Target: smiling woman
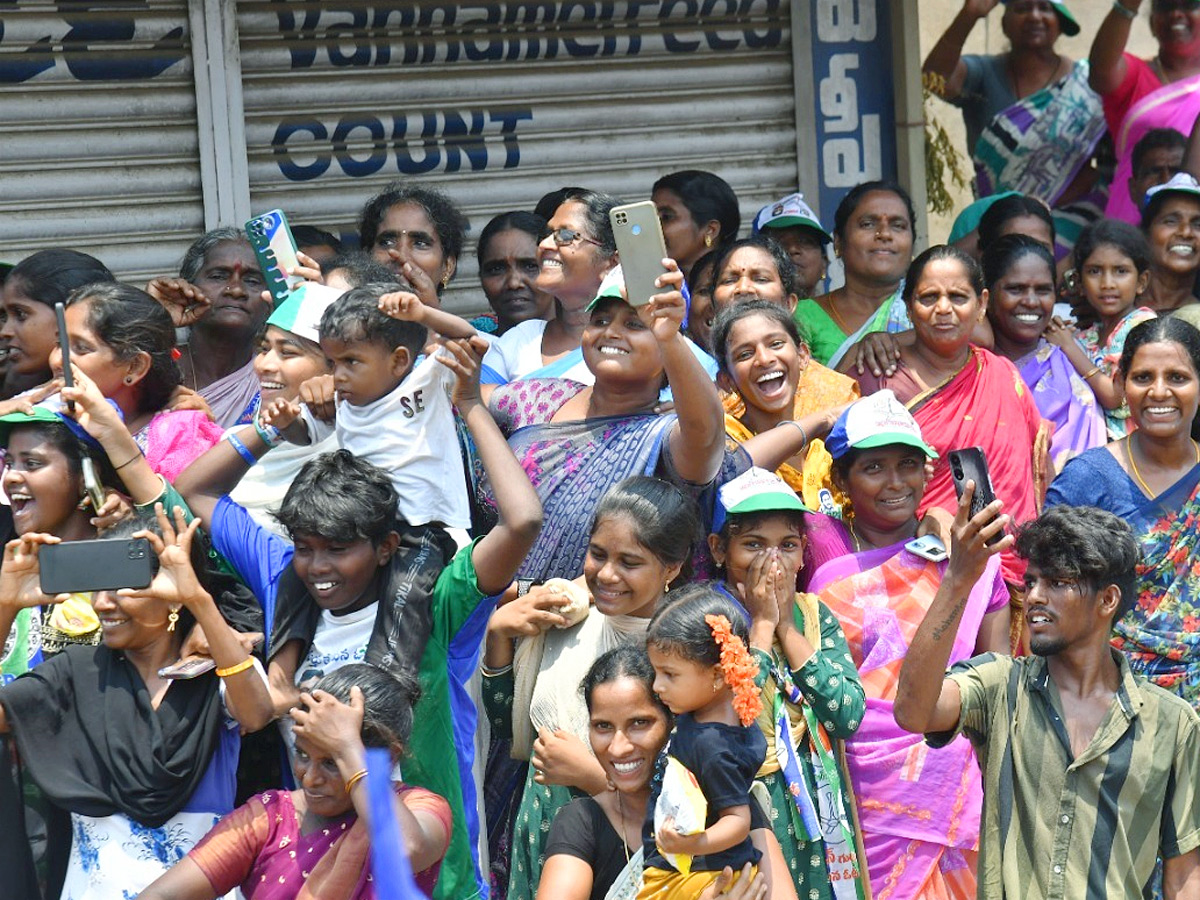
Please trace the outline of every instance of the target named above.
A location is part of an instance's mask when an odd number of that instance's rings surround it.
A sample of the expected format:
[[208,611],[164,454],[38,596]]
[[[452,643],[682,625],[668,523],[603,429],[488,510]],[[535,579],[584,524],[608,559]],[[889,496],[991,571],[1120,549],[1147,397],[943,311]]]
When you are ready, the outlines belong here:
[[1185,322],[1169,317],[1145,321],[1128,333],[1117,374],[1128,401],[1131,420],[1138,426],[1128,437],[1083,454],[1067,464],[1047,493],[1047,505],[1087,505],[1107,510],[1131,523],[1142,549],[1134,607],[1114,627],[1114,644],[1125,652],[1133,669],[1200,709],[1200,583],[1191,566],[1177,564],[1195,552],[1196,536],[1192,523],[1200,507],[1200,449],[1196,416],[1200,403],[1200,332]]

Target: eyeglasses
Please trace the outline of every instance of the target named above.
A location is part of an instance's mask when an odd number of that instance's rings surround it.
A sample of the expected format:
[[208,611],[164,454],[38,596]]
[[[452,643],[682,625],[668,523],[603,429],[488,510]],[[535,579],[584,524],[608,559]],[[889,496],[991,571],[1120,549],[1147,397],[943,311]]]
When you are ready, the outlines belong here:
[[579,240],[598,246],[602,246],[599,241],[594,240],[575,230],[565,227],[547,231],[543,237],[551,237],[557,247],[561,247],[572,244]]

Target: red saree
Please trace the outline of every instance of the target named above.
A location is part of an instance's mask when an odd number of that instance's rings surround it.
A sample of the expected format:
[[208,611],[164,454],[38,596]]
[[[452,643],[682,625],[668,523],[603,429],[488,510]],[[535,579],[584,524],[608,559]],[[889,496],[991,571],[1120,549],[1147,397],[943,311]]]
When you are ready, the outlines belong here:
[[[1018,525],[1037,517],[1047,484],[1048,451],[1051,426],[1042,419],[1028,387],[1011,361],[984,349],[971,346],[968,361],[959,372],[938,386],[922,392],[911,370],[902,361],[893,376],[877,378],[868,372],[858,378],[864,396],[887,387],[908,407],[921,428],[925,440],[939,453],[932,479],[926,488],[919,516],[935,505],[954,513],[958,502],[946,457],[947,451],[977,446],[984,450],[996,495]],[[1002,556],[1002,572],[1006,583],[1021,584],[1025,565],[1010,551]]]

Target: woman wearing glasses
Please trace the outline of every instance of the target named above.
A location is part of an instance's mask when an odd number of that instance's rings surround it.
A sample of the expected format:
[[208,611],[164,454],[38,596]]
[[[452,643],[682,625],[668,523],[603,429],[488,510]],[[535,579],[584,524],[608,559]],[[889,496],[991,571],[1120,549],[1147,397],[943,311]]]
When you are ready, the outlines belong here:
[[585,365],[580,347],[584,329],[589,319],[587,305],[597,294],[604,275],[617,264],[616,247],[607,213],[619,202],[609,195],[582,189],[570,189],[549,221],[547,232],[538,245],[539,272],[535,287],[555,296],[555,314],[550,320],[532,319],[512,327],[494,344],[484,360],[485,369],[481,379],[484,383],[501,384],[528,378],[565,378],[588,384],[593,380]]

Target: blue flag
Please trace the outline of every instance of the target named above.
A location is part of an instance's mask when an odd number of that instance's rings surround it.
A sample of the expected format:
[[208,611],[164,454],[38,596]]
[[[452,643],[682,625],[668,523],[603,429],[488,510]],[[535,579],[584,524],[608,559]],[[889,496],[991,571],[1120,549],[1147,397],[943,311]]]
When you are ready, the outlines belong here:
[[393,793],[391,783],[392,762],[386,750],[378,748],[368,748],[366,752],[368,774],[366,779],[371,823],[370,831],[372,872],[377,900],[427,900],[427,896],[417,887],[404,847],[403,834],[392,805]]

